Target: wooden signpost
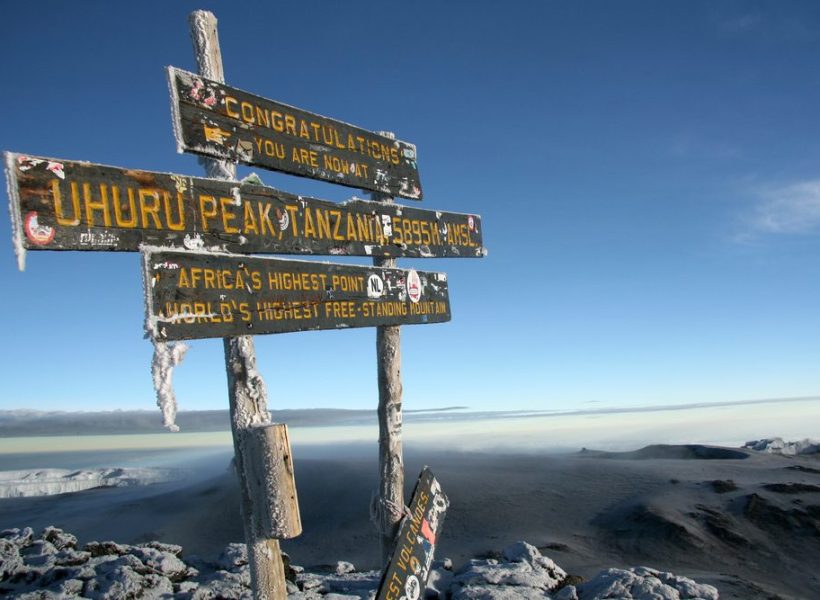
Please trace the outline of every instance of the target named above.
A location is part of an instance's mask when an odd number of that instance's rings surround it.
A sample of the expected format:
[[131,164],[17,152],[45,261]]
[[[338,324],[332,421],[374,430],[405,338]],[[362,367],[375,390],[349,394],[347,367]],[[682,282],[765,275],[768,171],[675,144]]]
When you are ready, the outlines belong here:
[[372,256],[435,257],[483,257],[481,220],[479,216],[427,210],[355,199],[340,204],[301,196],[258,185],[105,166],[91,163],[6,153],[5,160],[15,226],[14,235],[27,250],[92,250],[137,251],[141,244],[157,245],[168,244],[183,248],[216,250],[224,252]]
[[437,323],[451,320],[446,274],[325,263],[162,249],[145,248],[143,254],[143,274],[146,290],[146,331],[159,341],[389,325]]
[[239,162],[349,186],[419,200],[422,196],[415,145],[387,138],[376,133],[230,87],[206,77],[169,66],[168,75],[172,99],[174,129],[179,150]]
[[413,492],[411,503],[396,536],[391,559],[383,572],[375,600],[416,600],[423,599],[434,553],[449,501],[429,468],[424,467]]
[[[301,527],[287,426],[270,422],[265,384],[257,370],[252,334],[376,326],[379,399],[380,490],[374,508],[384,559],[395,548],[378,593],[378,600],[417,600],[423,593],[448,500],[428,468],[423,471],[407,514],[403,494],[400,325],[448,322],[450,309],[446,274],[397,269],[395,257],[485,257],[480,217],[405,207],[393,203],[393,196],[421,200],[415,146],[384,132],[376,133],[225,86],[214,14],[198,10],[189,17],[199,75],[168,67],[177,150],[201,154],[208,179],[150,172],[6,152],[5,156],[13,234],[21,270],[27,250],[141,251],[146,302],[146,332],[155,341],[155,363],[170,388],[170,371],[184,353],[172,341],[208,337],[223,337],[236,468],[254,598],[284,600],[287,595],[279,540],[300,535]],[[338,204],[234,180],[237,161],[371,191],[376,202],[356,199]],[[373,267],[242,256],[227,252],[373,256]]]

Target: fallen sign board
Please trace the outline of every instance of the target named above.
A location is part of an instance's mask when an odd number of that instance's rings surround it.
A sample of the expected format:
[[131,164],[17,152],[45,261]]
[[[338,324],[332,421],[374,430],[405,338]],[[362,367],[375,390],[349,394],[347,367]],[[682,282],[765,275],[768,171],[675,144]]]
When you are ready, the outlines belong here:
[[171,91],[174,129],[178,150],[191,152],[354,187],[412,199],[421,200],[422,194],[414,145],[275,101],[251,94],[173,67],[168,67],[169,86]]
[[446,274],[411,270],[357,266],[156,248],[143,248],[143,276],[146,306],[146,331],[156,340],[175,340],[374,326],[436,323],[450,321],[450,307]]
[[91,163],[9,153],[5,154],[6,170],[15,238],[20,250],[91,250],[136,251],[143,244],[244,253],[308,254],[402,257],[484,257],[480,216],[442,212],[355,199],[340,204],[307,197],[301,197],[264,186],[105,166]]
[[429,468],[425,467],[422,471],[413,493],[409,513],[401,523],[392,557],[383,574],[375,600],[423,600],[437,541],[441,531],[444,518],[449,502]]

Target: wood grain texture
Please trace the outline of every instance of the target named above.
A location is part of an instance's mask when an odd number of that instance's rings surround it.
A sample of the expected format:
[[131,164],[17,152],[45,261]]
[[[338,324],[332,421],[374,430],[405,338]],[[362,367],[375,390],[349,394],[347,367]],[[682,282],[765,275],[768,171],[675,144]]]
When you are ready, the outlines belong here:
[[[379,428],[379,489],[372,512],[379,534],[382,559],[382,564],[387,565],[403,515],[404,499],[404,472],[402,430],[403,423],[402,406],[403,386],[401,376],[401,327],[394,325],[384,325],[377,328],[376,342],[377,376],[379,399],[377,413]],[[397,260],[391,257],[383,258],[375,257],[373,261],[374,266],[380,268],[397,268]],[[371,195],[375,201],[385,207],[394,206],[394,197],[377,192]],[[393,132],[382,132],[389,138],[394,138]]]
[[257,523],[260,529],[257,535],[279,539],[290,539],[301,535],[302,529],[291,449],[287,425],[282,423],[272,423],[250,429],[249,446],[250,451],[247,456],[248,472],[248,483],[252,495],[257,498]]

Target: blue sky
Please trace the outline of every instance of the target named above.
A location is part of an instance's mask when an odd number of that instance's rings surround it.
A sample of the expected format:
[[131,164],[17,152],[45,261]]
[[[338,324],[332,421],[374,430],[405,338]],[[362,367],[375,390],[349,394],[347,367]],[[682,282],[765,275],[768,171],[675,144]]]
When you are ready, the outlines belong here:
[[[636,406],[820,395],[820,6],[813,2],[584,2],[248,3],[208,2],[0,3],[1,149],[133,168],[202,175],[194,156],[175,154],[164,66],[195,70],[186,17],[195,8],[209,8],[217,14],[228,84],[373,130],[393,130],[399,138],[417,144],[425,208],[481,214],[489,256],[481,260],[401,260],[400,265],[449,273],[453,322],[403,328],[405,410],[465,404],[476,409],[569,409],[596,406]],[[149,343],[142,337],[142,292],[137,254],[37,252],[29,255],[27,272],[17,273],[8,226],[0,228],[3,350],[0,407],[54,410],[153,408]],[[258,361],[274,407],[376,408],[374,329],[257,336]],[[174,378],[181,409],[225,408],[227,404],[221,340],[196,341]],[[256,169],[267,185],[341,202],[355,190]]]

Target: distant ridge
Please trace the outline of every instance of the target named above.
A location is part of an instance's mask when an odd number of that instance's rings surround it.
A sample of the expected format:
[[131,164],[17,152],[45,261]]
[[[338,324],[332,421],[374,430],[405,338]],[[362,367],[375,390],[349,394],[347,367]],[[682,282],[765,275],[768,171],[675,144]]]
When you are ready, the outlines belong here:
[[[76,412],[21,410],[0,411],[0,437],[15,437],[69,435],[109,435],[163,433],[162,418],[159,410],[103,411]],[[376,423],[376,410],[318,409],[270,410],[273,422],[284,422],[291,426],[316,427],[347,425],[367,425]],[[230,430],[228,410],[205,410],[201,411],[182,411],[178,413],[176,421],[183,432],[214,432]],[[462,410],[467,407],[447,407],[434,409],[404,411],[406,415],[422,415]]]
[[[40,411],[28,409],[0,410],[0,438],[39,436],[80,435],[110,435],[163,433],[159,410],[76,411]],[[696,402],[684,404],[637,406],[610,406],[597,408],[540,410],[471,410],[466,406],[453,406],[429,409],[403,410],[406,422],[429,422],[522,419],[543,417],[558,418],[585,415],[630,414],[679,411],[750,405],[813,402],[820,402],[820,396],[775,398],[715,402]],[[372,410],[338,409],[326,408],[275,410],[270,411],[274,422],[282,422],[294,427],[327,427],[334,426],[377,425],[375,405]],[[230,430],[229,414],[226,410],[181,411],[177,415],[177,423],[183,432],[217,432]]]

